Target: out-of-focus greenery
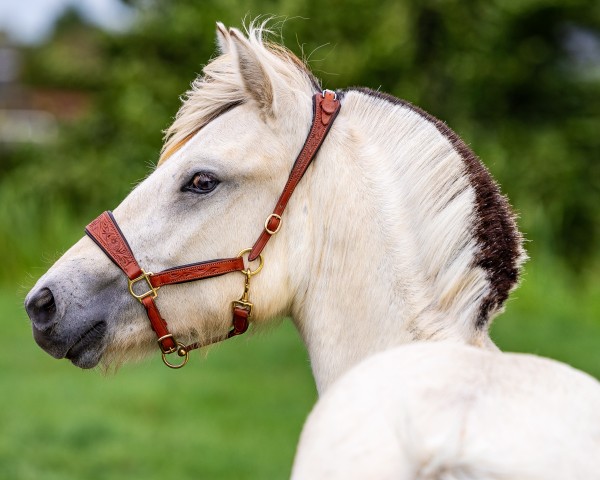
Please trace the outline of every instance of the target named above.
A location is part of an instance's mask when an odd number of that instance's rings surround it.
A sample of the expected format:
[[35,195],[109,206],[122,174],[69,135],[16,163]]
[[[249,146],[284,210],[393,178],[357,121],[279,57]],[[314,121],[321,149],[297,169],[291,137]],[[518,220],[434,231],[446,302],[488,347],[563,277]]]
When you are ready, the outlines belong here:
[[506,314],[495,321],[492,335],[502,349],[532,352],[557,358],[600,377],[600,248],[600,61],[599,57],[600,3],[592,0],[411,0],[351,1],[233,0],[129,1],[139,14],[130,31],[112,35],[84,24],[72,11],[62,19],[49,42],[25,50],[23,80],[27,87],[71,90],[88,94],[91,104],[84,117],[62,123],[56,142],[40,145],[0,145],[0,318],[7,343],[0,353],[2,404],[0,411],[0,478],[88,479],[159,478],[173,475],[198,478],[281,478],[287,475],[302,421],[315,398],[305,354],[289,326],[265,338],[236,339],[178,373],[165,370],[157,361],[141,366],[130,366],[105,379],[53,360],[35,346],[19,299],[59,253],[81,237],[84,224],[101,211],[115,206],[157,161],[162,135],[178,108],[178,98],[214,52],[215,20],[239,27],[241,18],[265,13],[281,15],[272,25],[283,32],[285,45],[305,57],[326,88],[365,85],[407,99],[446,121],[483,158],[518,212],[531,257],[522,286],[509,301]]
[[215,347],[206,356],[194,352],[187,367],[175,372],[163,366],[158,353],[150,363],[124,366],[117,374],[102,378],[97,372],[81,371],[65,361],[54,361],[42,350],[34,347],[29,329],[20,328],[28,322],[21,305],[14,296],[0,290],[0,316],[14,320],[3,328],[3,334],[11,339],[0,352],[0,388],[2,395],[0,414],[0,480],[96,480],[233,479],[237,480],[280,479],[288,477],[298,437],[306,415],[317,396],[303,347],[289,322],[268,335],[240,337]]
[[50,87],[88,92],[93,105],[86,117],[62,126],[57,142],[40,147],[0,148],[0,202],[11,207],[0,212],[0,249],[12,252],[0,275],[0,279],[12,279],[26,267],[38,265],[34,244],[54,246],[47,241],[57,217],[81,224],[100,211],[116,204],[157,158],[162,130],[167,127],[178,107],[179,96],[214,53],[215,19],[238,27],[242,18],[268,12],[279,16],[271,26],[282,29],[286,46],[304,57],[329,89],[361,84],[386,91],[417,104],[442,119],[463,136],[494,173],[521,217],[520,224],[529,240],[528,250],[549,252],[579,275],[597,264],[600,236],[600,62],[599,57],[600,2],[577,0],[493,0],[457,1],[383,0],[375,5],[365,0],[323,2],[211,0],[149,1],[129,1],[138,11],[137,21],[126,34],[110,35],[83,24],[73,11],[62,19],[52,40],[25,53],[24,83],[33,87]]

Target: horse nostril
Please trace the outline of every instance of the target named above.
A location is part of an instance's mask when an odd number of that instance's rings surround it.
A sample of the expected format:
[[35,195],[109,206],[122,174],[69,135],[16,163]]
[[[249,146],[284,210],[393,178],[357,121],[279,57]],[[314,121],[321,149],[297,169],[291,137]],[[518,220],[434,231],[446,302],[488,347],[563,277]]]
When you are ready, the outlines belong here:
[[37,329],[42,331],[47,329],[54,325],[55,321],[56,307],[54,296],[49,288],[43,288],[27,300],[26,307],[27,312],[33,324]]

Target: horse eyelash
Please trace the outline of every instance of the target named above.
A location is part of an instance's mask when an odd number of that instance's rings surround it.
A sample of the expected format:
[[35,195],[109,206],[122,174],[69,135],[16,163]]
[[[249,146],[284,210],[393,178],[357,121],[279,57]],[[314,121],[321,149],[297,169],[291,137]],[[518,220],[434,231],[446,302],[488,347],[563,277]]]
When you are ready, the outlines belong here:
[[[217,176],[214,173],[205,171],[200,171],[195,173],[194,173],[190,180],[182,187],[181,191],[188,191],[197,194],[202,195],[206,195],[213,192],[218,186],[221,182]],[[201,190],[194,184],[195,178],[200,175],[205,176],[214,182],[214,186],[207,190]]]

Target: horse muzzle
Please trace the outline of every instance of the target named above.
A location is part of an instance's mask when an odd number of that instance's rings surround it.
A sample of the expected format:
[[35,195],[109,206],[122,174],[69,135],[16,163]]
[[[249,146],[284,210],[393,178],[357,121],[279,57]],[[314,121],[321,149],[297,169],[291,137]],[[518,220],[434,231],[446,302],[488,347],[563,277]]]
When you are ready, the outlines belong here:
[[60,309],[54,291],[48,286],[35,286],[25,300],[25,308],[32,323],[33,336],[37,344],[50,355],[58,359],[67,358],[75,365],[81,368],[92,368],[98,364],[106,347],[107,322],[102,315],[95,315],[87,310],[84,318],[76,318]]

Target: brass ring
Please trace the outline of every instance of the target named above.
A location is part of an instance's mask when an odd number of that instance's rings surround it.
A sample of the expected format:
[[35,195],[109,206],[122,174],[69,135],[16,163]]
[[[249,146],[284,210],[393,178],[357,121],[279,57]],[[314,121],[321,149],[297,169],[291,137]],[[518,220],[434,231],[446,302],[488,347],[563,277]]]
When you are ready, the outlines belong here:
[[[255,275],[259,273],[262,269],[264,264],[264,260],[261,253],[260,255],[259,253],[258,261],[259,259],[259,266],[253,272],[248,266],[248,270],[243,270],[242,272],[250,277]],[[252,251],[252,248],[248,248],[243,250],[238,253],[237,257],[241,257],[246,254]]]
[[166,357],[166,353],[162,353],[162,360],[165,365],[173,369],[177,369],[181,368],[186,365],[189,359],[189,352],[186,348],[184,344],[177,342],[177,353],[180,357],[184,357],[182,363],[178,364],[174,364],[169,362]]

